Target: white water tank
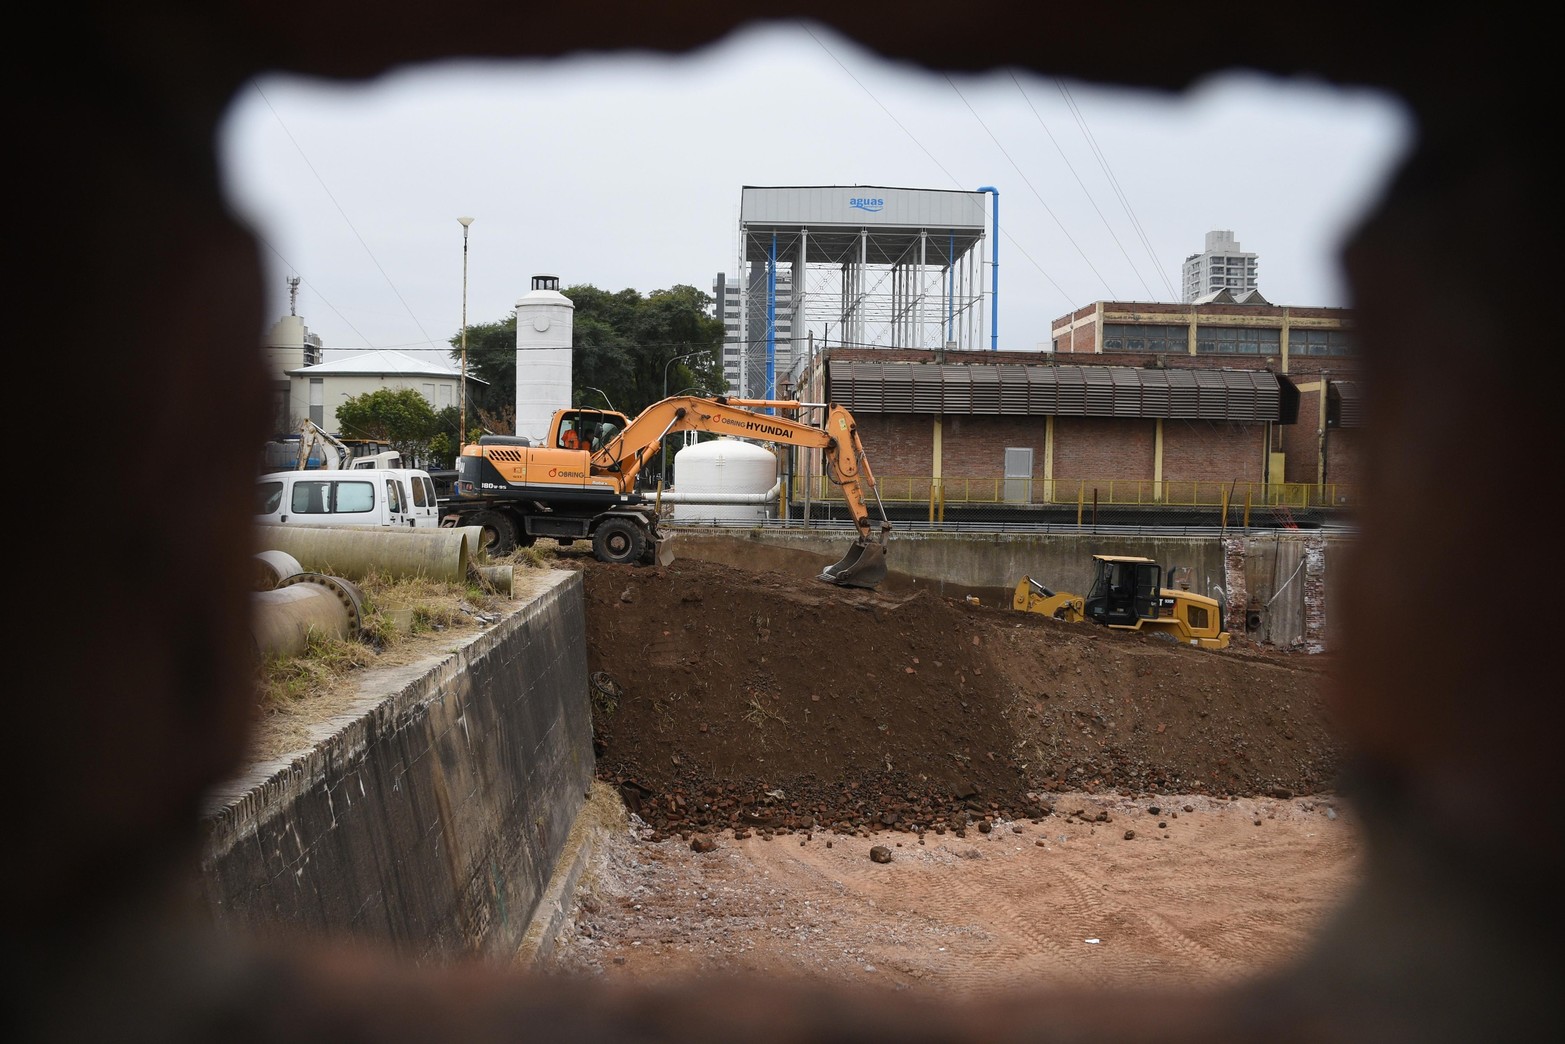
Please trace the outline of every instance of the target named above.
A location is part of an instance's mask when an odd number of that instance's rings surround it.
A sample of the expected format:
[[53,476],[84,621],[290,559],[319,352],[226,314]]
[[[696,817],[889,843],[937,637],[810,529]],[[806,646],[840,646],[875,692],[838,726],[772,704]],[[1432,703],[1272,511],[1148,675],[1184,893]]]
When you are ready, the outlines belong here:
[[516,354],[515,434],[533,439],[536,444],[543,441],[554,412],[571,406],[573,321],[574,303],[558,291],[559,279],[553,275],[535,275],[532,279],[532,289],[516,302],[517,335]]
[[[773,500],[760,496],[772,490],[778,480],[776,455],[766,448],[734,438],[723,437],[690,445],[674,455],[672,463],[673,475],[672,491],[682,499],[673,506],[673,519],[678,520],[746,520],[767,518]],[[685,497],[697,499],[708,494],[718,496],[743,495],[759,503],[685,503]]]

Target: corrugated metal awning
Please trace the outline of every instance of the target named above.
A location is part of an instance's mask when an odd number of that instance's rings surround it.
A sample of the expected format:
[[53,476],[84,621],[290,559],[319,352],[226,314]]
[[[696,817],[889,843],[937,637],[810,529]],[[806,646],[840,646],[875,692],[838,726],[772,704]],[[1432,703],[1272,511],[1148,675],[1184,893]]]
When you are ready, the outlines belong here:
[[1328,404],[1329,416],[1334,417],[1337,427],[1352,428],[1364,426],[1362,390],[1357,382],[1345,381],[1329,381]]
[[830,360],[828,398],[856,412],[994,415],[1035,415],[1191,419],[1248,422],[1283,421],[1280,376],[1268,371],[1172,369],[1076,365],[956,364]]

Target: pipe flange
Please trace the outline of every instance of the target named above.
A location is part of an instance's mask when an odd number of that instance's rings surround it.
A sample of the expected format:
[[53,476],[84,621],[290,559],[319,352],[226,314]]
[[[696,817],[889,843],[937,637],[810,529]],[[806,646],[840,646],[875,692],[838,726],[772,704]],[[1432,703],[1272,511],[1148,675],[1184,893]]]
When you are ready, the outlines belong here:
[[303,583],[307,583],[324,587],[333,593],[345,608],[347,614],[349,637],[356,637],[361,630],[363,597],[358,588],[347,580],[327,574],[311,572],[303,572],[280,580],[278,589]]

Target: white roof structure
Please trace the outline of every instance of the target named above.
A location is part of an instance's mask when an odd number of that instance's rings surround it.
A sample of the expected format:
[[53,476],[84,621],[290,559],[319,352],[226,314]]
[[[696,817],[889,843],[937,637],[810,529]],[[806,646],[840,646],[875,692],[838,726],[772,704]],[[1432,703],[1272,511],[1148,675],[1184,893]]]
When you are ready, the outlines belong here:
[[[388,349],[367,351],[347,358],[290,370],[289,375],[314,377],[337,376],[410,376],[460,377],[460,369],[456,364],[430,353],[420,353],[431,357],[423,358]],[[486,383],[468,372],[467,381],[482,384]]]

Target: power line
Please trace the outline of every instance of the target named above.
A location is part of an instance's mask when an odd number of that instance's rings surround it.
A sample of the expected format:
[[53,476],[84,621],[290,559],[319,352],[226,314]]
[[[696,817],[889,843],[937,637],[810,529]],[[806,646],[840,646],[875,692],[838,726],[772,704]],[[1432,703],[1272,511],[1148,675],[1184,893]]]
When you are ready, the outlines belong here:
[[1108,233],[1150,298],[1152,293],[1140,271],[1131,259],[1088,188],[1074,168],[1067,155],[1044,121],[1014,73],[1009,76],[1038,122],[1040,127],[1049,139],[1099,217]]
[[433,345],[435,340],[429,335],[375,255],[315,168],[302,148],[262,90],[258,82],[252,79],[251,84],[298,152],[301,158],[361,245],[396,297],[425,338],[426,343]]
[[1061,232],[1076,250],[1078,254],[1098,278],[1110,296],[1114,296],[1112,289],[1046,202],[1024,173],[953,81],[947,74],[945,80],[1005,157],[1059,228]]
[[[946,176],[950,183],[960,189],[962,184],[934,155],[875,95],[831,50],[810,28],[808,24],[800,22],[801,26],[821,48],[860,88],[934,164]],[[1075,299],[1062,288],[1058,283],[1007,230],[1004,234],[1007,240],[1044,278],[1056,290],[1069,306]]]
[[[350,321],[311,283],[301,275],[297,275],[299,270],[268,241],[258,233],[253,233],[258,241],[275,255],[288,269],[296,274],[302,283],[315,293],[322,303],[350,329],[368,344],[370,340],[356,329]],[[379,350],[373,347],[364,350]],[[356,349],[338,349],[342,350],[358,350]]]
[[1170,295],[1171,300],[1178,300],[1180,296],[1168,281],[1139,220],[1135,215],[1105,156],[1099,147],[1067,86],[1062,80],[1056,78],[1056,85],[1083,134],[1099,164],[1131,222],[1132,226],[1146,250]]

